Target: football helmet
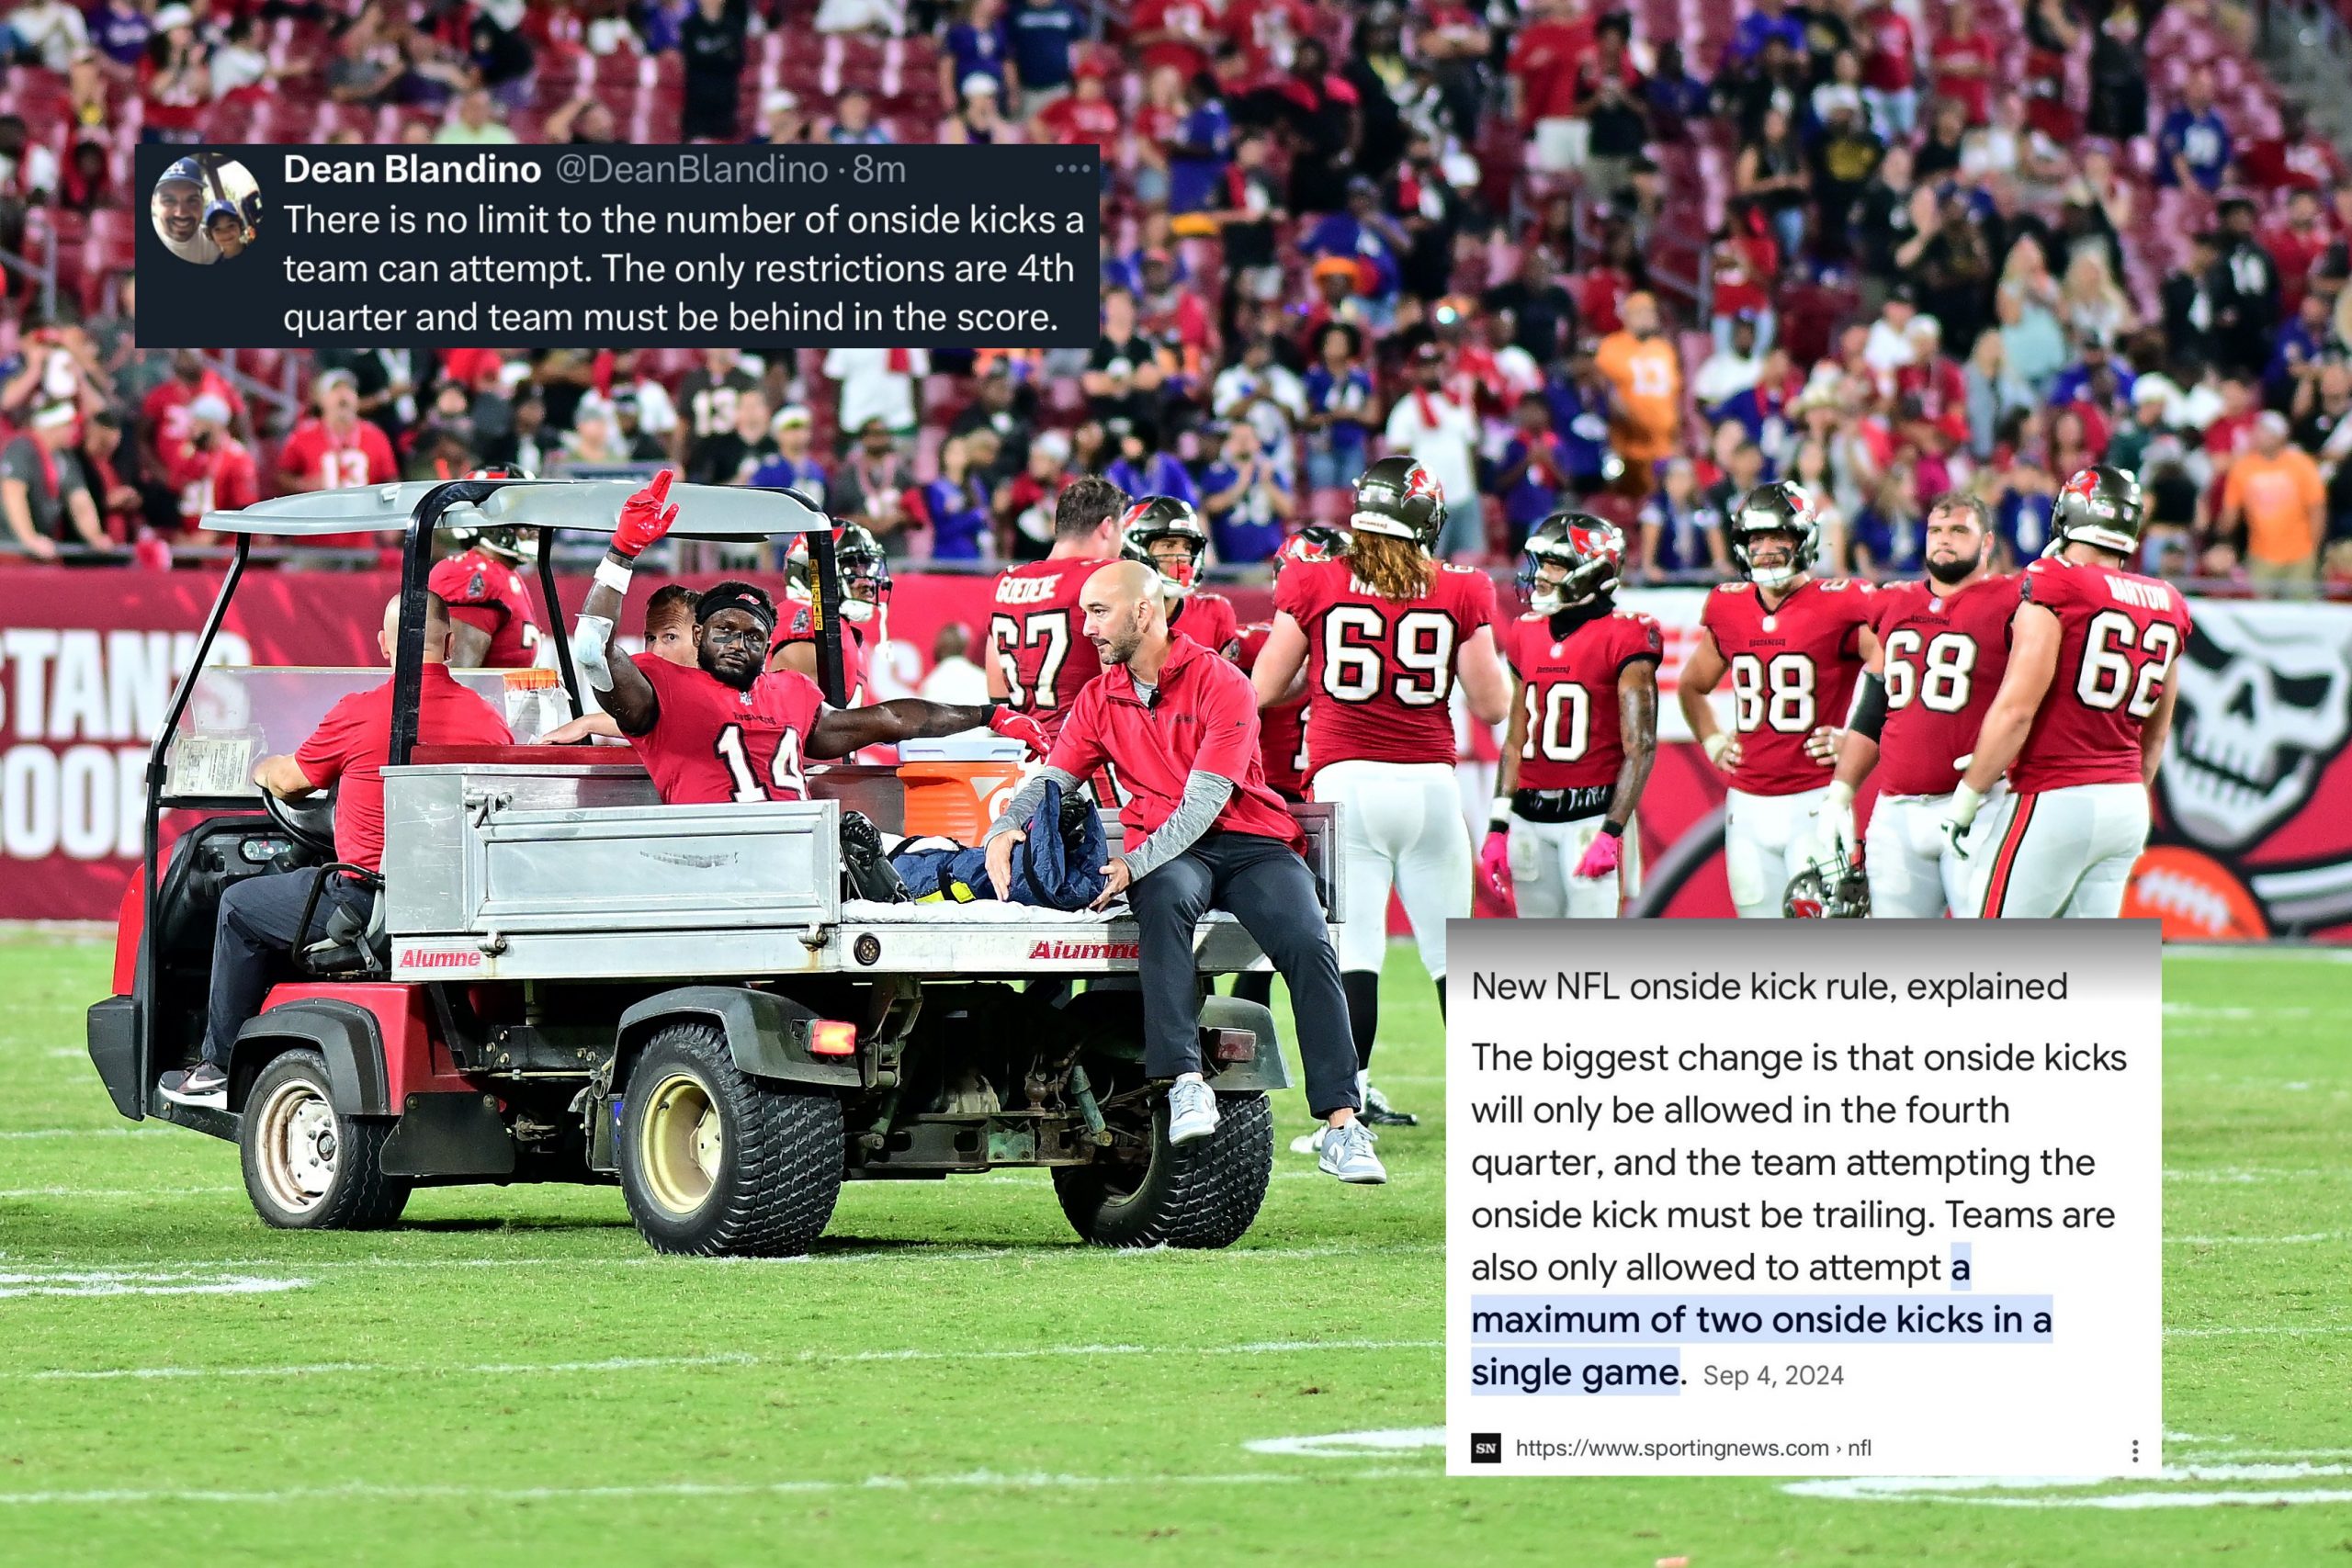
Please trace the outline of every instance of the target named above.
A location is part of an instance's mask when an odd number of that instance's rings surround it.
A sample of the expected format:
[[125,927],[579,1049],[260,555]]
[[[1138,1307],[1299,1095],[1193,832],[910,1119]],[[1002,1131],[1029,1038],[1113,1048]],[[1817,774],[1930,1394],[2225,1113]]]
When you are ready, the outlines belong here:
[[2140,481],[2131,471],[2107,465],[2094,465],[2076,471],[2058,492],[2052,517],[2052,536],[2042,553],[2051,556],[2069,542],[2083,542],[2129,558],[2138,551],[2144,513]]
[[[1175,598],[1189,597],[1196,585],[1197,570],[1209,544],[1209,536],[1194,506],[1177,497],[1161,495],[1143,498],[1131,504],[1119,519],[1122,558],[1149,566],[1159,573]],[[1163,562],[1154,554],[1153,545],[1170,538],[1183,542],[1188,554],[1179,562]]]
[[[1561,511],[1549,515],[1531,532],[1523,547],[1522,563],[1516,581],[1531,610],[1544,615],[1586,604],[1612,591],[1621,578],[1625,545],[1623,530],[1605,520],[1577,511]],[[1542,571],[1548,563],[1566,567],[1566,578],[1546,581]]]
[[[1730,517],[1728,545],[1733,561],[1750,581],[1762,587],[1778,588],[1808,570],[1816,558],[1820,533],[1817,513],[1808,495],[1794,482],[1783,480],[1758,486],[1738,500]],[[1778,567],[1759,568],[1752,565],[1748,539],[1764,534],[1782,534],[1791,537],[1792,547],[1789,562]]]
[[1832,854],[1820,854],[1806,863],[1792,879],[1784,894],[1782,912],[1786,919],[1859,919],[1870,916],[1870,898],[1866,875],[1860,865]]
[[1423,465],[1407,455],[1378,458],[1355,482],[1351,527],[1358,531],[1413,540],[1425,550],[1434,549],[1446,521],[1447,506],[1441,483]]
[[[479,548],[489,554],[514,562],[537,561],[539,550],[537,529],[510,525],[460,525],[449,526],[447,532],[463,547]],[[513,464],[498,464],[474,468],[458,477],[465,479],[527,479],[535,477],[526,469]],[[469,506],[464,512],[470,513],[474,511]]]
[[1313,562],[1342,558],[1347,553],[1350,538],[1347,531],[1325,524],[1308,524],[1285,539],[1272,557],[1270,564],[1277,580],[1284,565],[1293,562]]
[[[850,524],[837,527],[834,536],[836,569],[840,578],[842,600],[838,611],[843,621],[861,625],[870,621],[889,599],[892,581],[888,558],[876,536],[863,525]],[[806,601],[813,599],[813,566],[806,534],[796,537],[789,548],[786,563],[788,596]]]

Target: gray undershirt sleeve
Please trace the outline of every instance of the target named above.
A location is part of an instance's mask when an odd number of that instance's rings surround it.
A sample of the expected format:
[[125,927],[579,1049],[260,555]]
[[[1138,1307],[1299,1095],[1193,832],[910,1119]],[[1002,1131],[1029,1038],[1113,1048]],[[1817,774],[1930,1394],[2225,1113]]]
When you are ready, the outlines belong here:
[[1182,854],[1211,829],[1234,790],[1233,781],[1213,773],[1195,770],[1188,773],[1184,792],[1176,807],[1162,826],[1125,856],[1134,876],[1138,879],[1158,866]]
[[1008,803],[1004,810],[989,826],[983,840],[992,839],[1001,832],[1023,827],[1042,800],[1047,783],[1058,784],[1066,795],[1079,786],[1080,780],[1075,775],[1055,767],[1046,766],[1030,778]]

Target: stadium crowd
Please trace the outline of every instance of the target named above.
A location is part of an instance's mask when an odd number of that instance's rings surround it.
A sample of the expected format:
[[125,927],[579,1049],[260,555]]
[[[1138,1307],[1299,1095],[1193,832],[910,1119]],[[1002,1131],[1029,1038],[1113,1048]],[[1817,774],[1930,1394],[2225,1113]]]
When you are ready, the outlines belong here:
[[[2242,17],[2219,0],[1747,1],[1739,8],[1612,0],[1436,1],[1144,0],[1113,21],[1062,0],[571,2],[31,0],[5,16],[0,244],[12,259],[0,344],[0,552],[102,547],[155,564],[201,539],[201,514],[268,494],[514,463],[544,474],[676,465],[696,483],[796,484],[908,559],[978,565],[1043,557],[1056,494],[1081,474],[1194,501],[1212,524],[1216,565],[1258,569],[1299,522],[1344,513],[1350,480],[1382,453],[1412,451],[1453,501],[1441,554],[1498,562],[1555,506],[1577,503],[1627,525],[1636,582],[1726,576],[1722,512],[1732,493],[1777,476],[1804,483],[1826,524],[1826,566],[1871,579],[1918,573],[1927,500],[1962,488],[1988,501],[2012,558],[2039,553],[2064,477],[2094,460],[2136,470],[2149,497],[2144,570],[2240,592],[2352,592],[2352,205],[2340,156],[2248,62]],[[1065,351],[497,349],[163,354],[132,345],[133,144],[316,140],[458,142],[1046,141],[1105,148],[1100,339]]]

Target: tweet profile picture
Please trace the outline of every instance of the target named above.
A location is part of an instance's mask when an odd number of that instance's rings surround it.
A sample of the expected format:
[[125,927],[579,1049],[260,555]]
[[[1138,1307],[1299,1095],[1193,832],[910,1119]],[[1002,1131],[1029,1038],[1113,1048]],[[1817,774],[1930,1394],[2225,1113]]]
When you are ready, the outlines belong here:
[[152,223],[167,249],[183,261],[204,266],[238,256],[256,240],[263,202],[256,180],[243,164],[221,154],[196,153],[179,158],[168,166],[156,184],[151,198]]

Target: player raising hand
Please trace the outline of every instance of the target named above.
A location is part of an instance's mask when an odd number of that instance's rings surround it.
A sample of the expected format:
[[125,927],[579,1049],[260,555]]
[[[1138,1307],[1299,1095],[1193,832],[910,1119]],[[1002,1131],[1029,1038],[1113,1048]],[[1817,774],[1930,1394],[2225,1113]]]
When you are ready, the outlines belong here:
[[1039,756],[1047,749],[1037,723],[998,704],[967,707],[906,699],[850,710],[829,706],[815,682],[797,671],[764,671],[777,615],[768,593],[748,582],[721,582],[696,601],[697,663],[689,670],[650,652],[625,658],[613,638],[639,555],[676,525],[681,506],[668,499],[675,473],[666,468],[626,502],[582,610],[574,644],[582,670],[646,766],[665,805],[808,798],[803,760],[842,758],[862,747],[952,734],[978,726],[1022,739]]

